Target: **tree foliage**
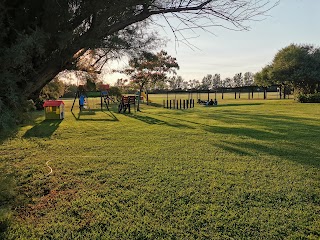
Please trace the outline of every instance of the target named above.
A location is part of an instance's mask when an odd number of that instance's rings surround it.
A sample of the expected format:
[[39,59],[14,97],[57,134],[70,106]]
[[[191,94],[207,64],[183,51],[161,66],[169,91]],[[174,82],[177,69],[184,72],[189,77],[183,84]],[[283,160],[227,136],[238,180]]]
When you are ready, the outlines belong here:
[[41,91],[40,94],[40,99],[42,100],[53,99],[57,99],[63,95],[64,95],[65,91],[65,84],[57,78],[47,84]]
[[74,98],[78,90],[78,86],[75,84],[65,84],[65,91],[63,97],[66,98]]
[[238,73],[234,75],[233,80],[233,87],[238,87],[242,86],[243,81],[243,77],[242,73]]
[[182,77],[180,76],[173,76],[168,79],[168,81],[170,90],[182,90],[183,88],[183,83],[184,81]]
[[[128,68],[124,69],[123,73],[127,74],[131,79],[130,81],[134,84],[136,84],[139,90],[140,95],[142,90],[143,90],[145,86],[154,84],[160,82],[165,82],[167,79],[167,73],[175,73],[175,69],[179,69],[179,66],[175,58],[169,55],[166,51],[161,51],[155,54],[150,52],[145,52],[138,57],[130,59]],[[137,110],[139,111],[139,100]]]
[[120,88],[116,86],[112,86],[108,91],[109,95],[114,97],[118,99],[120,99],[122,95],[121,90]]
[[251,72],[245,72],[243,76],[243,85],[245,86],[249,86],[253,85],[254,81],[254,74]]
[[200,88],[203,90],[208,90],[212,88],[213,76],[212,74],[206,74],[208,75],[204,76],[201,82],[201,84]]
[[257,85],[266,87],[271,85],[274,84],[275,84],[275,82],[272,78],[272,65],[268,65],[264,67],[263,67],[261,71],[256,73],[254,76],[254,81]]
[[[173,31],[177,40],[188,42],[183,33],[185,30],[197,28],[204,29],[217,26],[231,27],[242,30],[247,28],[247,21],[254,19],[258,15],[264,14],[273,5],[267,0],[243,0],[239,1],[221,0],[184,0],[180,1],[154,0],[125,0],[121,1],[111,0],[9,0],[5,0],[0,2],[0,76],[1,82],[0,91],[1,95],[0,110],[2,115],[5,109],[19,110],[19,103],[23,103],[27,98],[37,98],[42,88],[60,72],[66,69],[82,68],[84,64],[78,64],[87,54],[92,55],[89,66],[85,66],[86,70],[99,71],[109,59],[126,54],[134,55],[143,51],[149,51],[159,44],[157,36],[146,30],[155,22],[153,16],[164,16]],[[178,18],[177,26],[169,17]],[[14,116],[18,114],[8,114]]]
[[273,60],[272,64],[268,65],[255,75],[255,81],[261,85],[281,84],[283,85],[292,86],[297,92],[305,94],[313,93],[319,90],[320,78],[320,49],[312,45],[300,45],[292,44],[280,50],[275,56]]

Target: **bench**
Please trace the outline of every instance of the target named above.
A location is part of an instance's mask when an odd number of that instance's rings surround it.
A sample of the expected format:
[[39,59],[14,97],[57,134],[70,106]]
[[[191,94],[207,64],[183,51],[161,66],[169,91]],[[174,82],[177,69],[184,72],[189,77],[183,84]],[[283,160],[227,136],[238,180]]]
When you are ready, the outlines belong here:
[[131,107],[129,106],[134,105],[135,107],[135,103],[136,97],[134,96],[122,96],[122,97],[119,104],[118,108],[118,112],[121,113],[121,112],[125,113],[127,110],[128,108],[128,113],[130,113]]

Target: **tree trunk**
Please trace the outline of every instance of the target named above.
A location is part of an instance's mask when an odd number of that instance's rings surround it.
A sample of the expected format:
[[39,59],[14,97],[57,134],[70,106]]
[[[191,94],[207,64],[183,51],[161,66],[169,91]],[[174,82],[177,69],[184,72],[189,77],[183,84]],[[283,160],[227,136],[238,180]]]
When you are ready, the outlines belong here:
[[51,58],[48,62],[44,63],[43,67],[37,71],[37,75],[27,83],[23,91],[25,97],[33,99],[38,97],[40,92],[43,87],[53,79],[56,75],[62,71],[67,69],[71,69],[72,64],[71,63],[75,61],[80,56],[86,52],[87,48],[82,48],[81,53],[77,54],[81,48],[81,44],[79,40],[79,44],[74,43],[73,45],[68,47],[64,51],[59,54],[57,54]]
[[[44,86],[48,83],[60,72],[66,69],[67,65],[74,62],[79,57],[89,48],[83,48],[86,46],[86,42],[90,42],[89,39],[102,38],[117,32],[134,23],[142,21],[151,16],[153,14],[144,12],[140,14],[128,19],[125,21],[117,23],[113,25],[107,30],[98,34],[93,27],[73,42],[69,43],[61,52],[53,54],[49,61],[44,63],[42,68],[37,71],[37,75],[27,83],[27,85],[23,91],[24,97],[31,98],[38,94]],[[78,53],[81,48],[82,50],[80,54]],[[74,55],[77,54],[77,56]]]
[[137,111],[141,111],[140,108],[140,102],[141,94],[143,87],[143,85],[142,85],[139,90],[138,100],[137,107]]
[[148,91],[147,89],[146,92],[146,104],[149,105]]

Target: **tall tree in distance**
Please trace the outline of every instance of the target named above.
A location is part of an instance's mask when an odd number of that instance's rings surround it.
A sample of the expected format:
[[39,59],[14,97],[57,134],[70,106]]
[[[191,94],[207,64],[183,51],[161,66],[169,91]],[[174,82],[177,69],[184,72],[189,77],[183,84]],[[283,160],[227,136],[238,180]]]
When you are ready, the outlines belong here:
[[137,107],[137,111],[140,111],[140,101],[141,93],[144,89],[145,86],[153,84],[157,82],[164,82],[167,78],[167,73],[175,73],[175,69],[179,69],[179,66],[175,58],[170,56],[165,51],[161,51],[156,54],[149,52],[145,52],[139,57],[129,60],[129,67],[121,71],[129,76],[130,76],[132,83],[136,84],[139,90],[139,95]]
[[212,88],[213,82],[213,76],[212,74],[208,74],[204,77],[202,78],[204,79],[202,79],[200,88],[203,90],[210,90]]
[[268,65],[255,75],[255,81],[260,84],[279,84],[293,87],[296,93],[309,94],[315,93],[316,91],[320,89],[320,48],[316,47],[312,45],[300,45],[292,44],[280,50],[275,56],[273,60],[272,64]]
[[230,88],[233,87],[233,80],[230,78],[229,77],[225,78],[222,82],[222,87],[226,88]]
[[320,48],[310,45],[298,45],[292,44],[289,46],[284,48],[278,52],[275,56],[273,60],[272,69],[272,77],[276,82],[281,84],[290,85],[294,87],[296,91],[304,94],[315,93],[320,83]]
[[185,89],[197,90],[201,89],[201,85],[200,81],[196,79],[191,79],[193,80],[189,80],[187,83],[187,88]]
[[257,85],[265,87],[269,86],[273,84],[277,84],[274,82],[276,81],[272,79],[272,65],[268,65],[264,67],[263,67],[261,71],[256,73],[254,76],[254,83]]
[[214,74],[212,82],[212,88],[215,89],[216,89],[222,86],[222,83],[220,74]]
[[243,85],[243,78],[242,73],[238,73],[234,75],[233,80],[233,86],[235,87],[239,87]]
[[243,76],[243,85],[245,86],[249,86],[253,85],[254,81],[254,74],[251,72],[245,72]]
[[171,90],[179,90],[183,89],[183,83],[184,81],[182,77],[180,76],[173,76],[168,79],[169,86]]

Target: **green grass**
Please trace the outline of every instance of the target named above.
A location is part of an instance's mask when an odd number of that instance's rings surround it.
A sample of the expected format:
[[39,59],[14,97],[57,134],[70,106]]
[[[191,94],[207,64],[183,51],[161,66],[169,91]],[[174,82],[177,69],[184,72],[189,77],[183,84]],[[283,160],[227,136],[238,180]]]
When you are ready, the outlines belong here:
[[[35,123],[21,127],[15,137],[2,141],[0,148],[1,191],[0,196],[0,238],[9,239],[320,239],[320,147],[320,104],[299,104],[289,100],[231,100],[223,101],[218,99],[220,106],[214,107],[197,106],[193,109],[183,110],[172,110],[142,105],[142,113],[122,114],[97,111],[93,114],[78,115],[77,109],[73,116],[69,111],[71,102],[67,101],[66,119],[62,121],[45,121],[41,113],[35,113]],[[54,173],[48,175],[50,171],[46,164],[47,160]],[[161,103],[162,97],[154,101]]]

